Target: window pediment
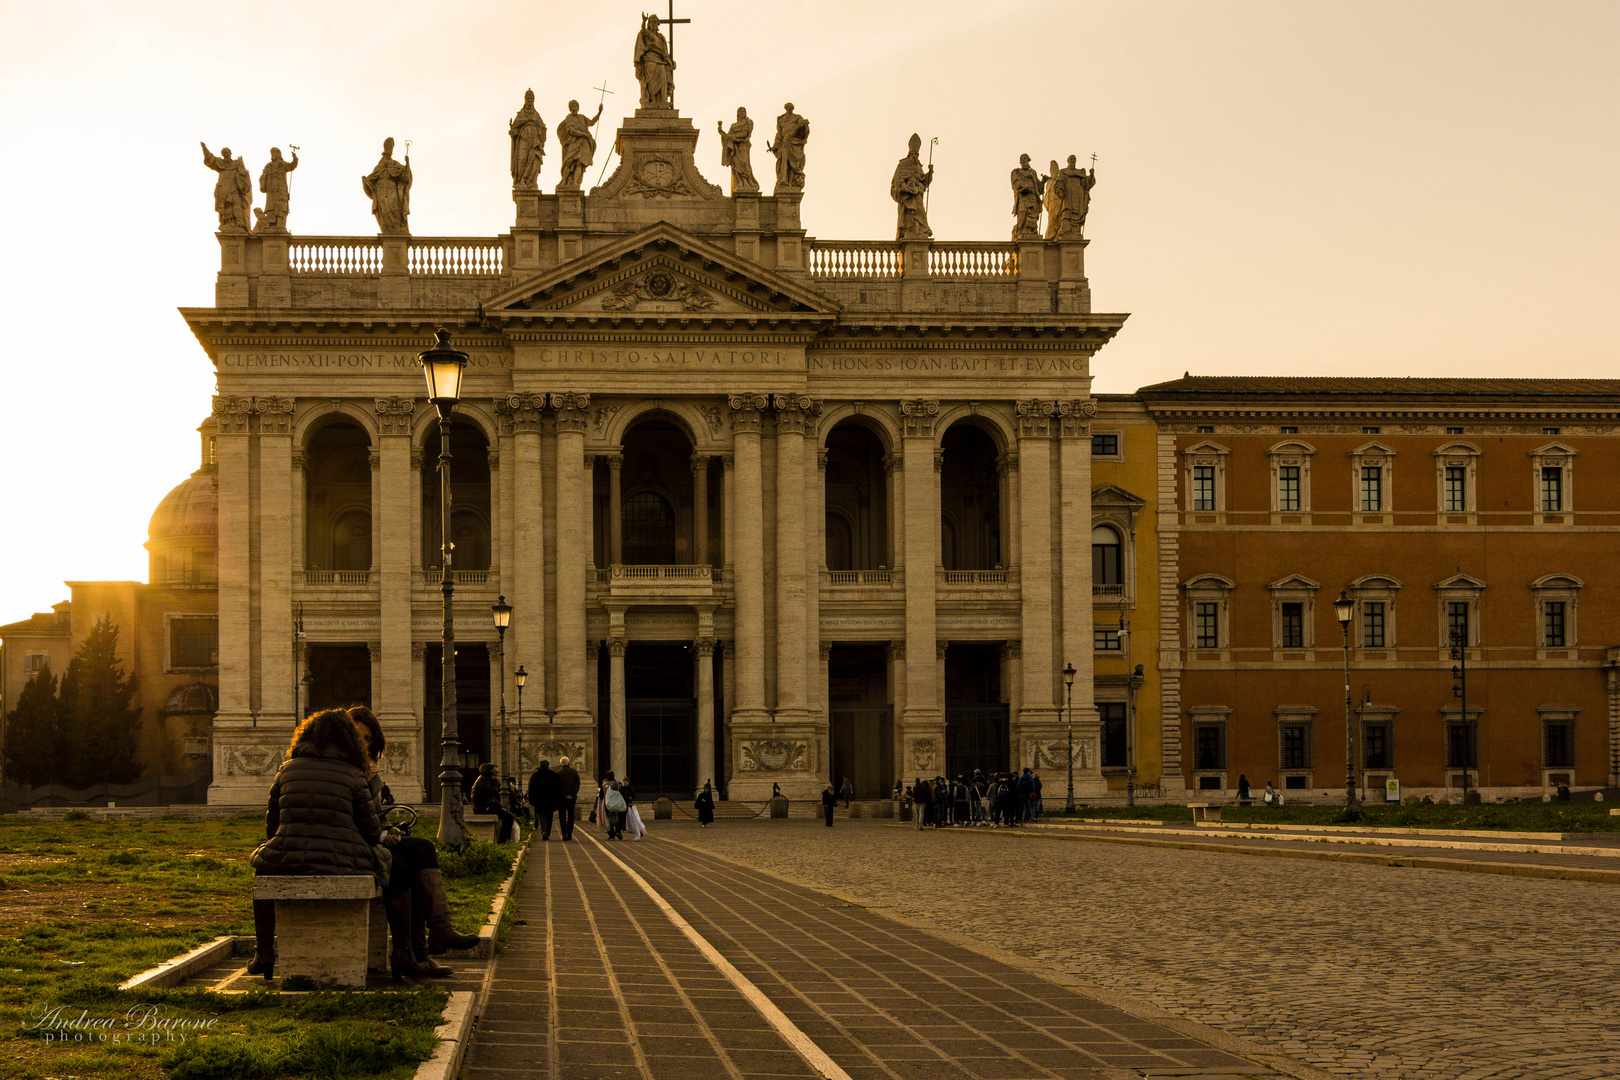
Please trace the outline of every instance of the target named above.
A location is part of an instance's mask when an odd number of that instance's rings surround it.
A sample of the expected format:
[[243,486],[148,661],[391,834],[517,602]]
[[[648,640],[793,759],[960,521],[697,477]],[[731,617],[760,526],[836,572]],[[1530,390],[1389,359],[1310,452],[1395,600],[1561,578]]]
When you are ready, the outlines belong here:
[[1396,451],[1388,446],[1377,441],[1373,441],[1362,445],[1350,451],[1348,456],[1355,457],[1391,457],[1396,456]]
[[1530,583],[1530,588],[1534,590],[1555,589],[1570,590],[1583,588],[1585,584],[1583,580],[1571,574],[1553,573],[1542,576]]
[[1487,587],[1485,582],[1468,574],[1458,573],[1435,584],[1433,588],[1438,591],[1450,590],[1465,591],[1479,591]]
[[1294,574],[1270,583],[1267,588],[1273,591],[1285,590],[1304,591],[1318,591],[1321,587],[1320,583],[1302,575]]
[[1553,442],[1530,451],[1527,456],[1534,458],[1567,457],[1571,458],[1578,455],[1578,451],[1564,444],[1557,442]]
[[1373,574],[1375,575],[1366,575],[1351,582],[1348,588],[1352,591],[1373,590],[1399,590],[1404,586],[1399,580],[1389,576]]
[[1218,574],[1211,573],[1198,575],[1189,579],[1182,585],[1185,590],[1209,590],[1230,591],[1236,589],[1236,584],[1233,580]]
[[1123,508],[1138,509],[1146,505],[1146,500],[1124,489],[1112,484],[1104,484],[1092,489],[1092,503],[1094,508]]
[[1314,455],[1316,451],[1314,447],[1307,443],[1299,440],[1285,440],[1270,447],[1267,452],[1270,456],[1309,456]]
[[1440,447],[1433,452],[1435,457],[1443,458],[1479,457],[1482,452],[1478,447],[1470,443],[1462,442],[1453,442]]
[[1213,442],[1205,440],[1183,450],[1184,457],[1191,458],[1201,456],[1224,456],[1230,453],[1229,449]]

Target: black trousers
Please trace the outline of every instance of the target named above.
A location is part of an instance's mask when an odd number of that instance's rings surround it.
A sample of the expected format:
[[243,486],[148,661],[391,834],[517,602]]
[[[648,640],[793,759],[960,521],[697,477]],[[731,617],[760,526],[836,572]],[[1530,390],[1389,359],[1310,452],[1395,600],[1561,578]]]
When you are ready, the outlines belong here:
[[558,802],[558,818],[562,841],[566,841],[570,839],[574,830],[576,799],[564,797]]
[[833,827],[835,807],[832,805],[825,805],[824,808],[826,827]]
[[542,839],[549,839],[552,827],[555,810],[551,808],[534,807]]
[[432,841],[418,837],[405,837],[387,845],[392,855],[390,875],[387,891],[396,892],[410,888],[417,873],[423,870],[438,868],[438,864],[435,846]]

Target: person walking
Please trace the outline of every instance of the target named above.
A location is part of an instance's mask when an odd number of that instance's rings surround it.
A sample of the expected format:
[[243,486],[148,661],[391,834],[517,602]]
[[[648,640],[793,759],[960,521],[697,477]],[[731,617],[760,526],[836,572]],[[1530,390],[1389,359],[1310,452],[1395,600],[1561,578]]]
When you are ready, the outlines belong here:
[[621,791],[621,785],[610,770],[603,782],[600,804],[607,831],[607,838],[611,840],[622,840],[625,816],[629,806]]
[[549,840],[555,814],[561,798],[561,783],[558,773],[553,771],[548,760],[542,760],[528,782],[528,800],[534,811],[541,841]]
[[825,787],[821,797],[824,813],[826,827],[833,828],[834,815],[838,797],[829,782]]
[[645,827],[636,804],[636,795],[630,780],[627,775],[620,783],[620,793],[626,804],[623,829],[629,829],[632,841],[639,841],[645,833]]
[[560,757],[557,773],[559,791],[557,807],[561,841],[570,841],[575,825],[575,812],[581,781],[578,773],[572,766],[568,757]]
[[1245,773],[1240,773],[1238,781],[1238,797],[1241,805],[1248,805],[1251,800],[1251,787]]
[[851,779],[846,776],[843,781],[842,787],[840,792],[847,810],[851,801],[855,795],[855,789]]
[[705,828],[714,821],[715,802],[713,797],[711,781],[706,780],[703,788],[696,798],[694,805],[700,827]]

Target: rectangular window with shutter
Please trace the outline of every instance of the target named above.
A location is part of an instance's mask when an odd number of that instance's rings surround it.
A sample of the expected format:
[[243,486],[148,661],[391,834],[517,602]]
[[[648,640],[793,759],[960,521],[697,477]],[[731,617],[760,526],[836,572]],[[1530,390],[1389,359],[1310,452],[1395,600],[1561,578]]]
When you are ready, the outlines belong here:
[[1218,613],[1217,604],[1213,602],[1199,602],[1194,605],[1195,619],[1195,643],[1197,648],[1210,649],[1219,648],[1218,625]]
[[1446,768],[1476,768],[1478,764],[1478,738],[1477,723],[1448,723],[1446,729]]
[[1466,498],[1466,467],[1448,465],[1445,469],[1444,483],[1445,511],[1455,513],[1467,511]]
[[169,622],[170,650],[170,668],[202,668],[218,666],[218,620],[213,618],[175,618]]
[[1303,604],[1294,602],[1280,604],[1280,648],[1304,648],[1304,629]]
[[1220,770],[1226,767],[1226,758],[1225,725],[1221,723],[1200,723],[1194,725],[1194,769],[1199,770]]
[[1549,721],[1543,723],[1543,766],[1549,768],[1571,768],[1575,766],[1574,741],[1574,723],[1567,720]]
[[1460,643],[1465,646],[1472,645],[1469,623],[1469,601],[1448,601],[1446,605],[1448,643]]
[[1364,512],[1377,512],[1383,509],[1382,487],[1383,469],[1378,466],[1363,466],[1360,471],[1360,509]]
[[1301,466],[1280,466],[1278,472],[1278,510],[1286,512],[1297,512],[1301,509],[1300,494]]
[[1193,477],[1192,510],[1203,512],[1212,512],[1216,509],[1215,488],[1215,466],[1194,466]]
[[1127,707],[1125,702],[1098,702],[1097,706],[1101,719],[1101,765],[1105,768],[1123,768],[1129,766],[1129,745],[1127,725]]
[[1310,727],[1309,723],[1293,722],[1284,722],[1281,727],[1281,768],[1287,770],[1303,770],[1311,768],[1310,739]]
[[1115,433],[1098,433],[1091,436],[1091,451],[1094,456],[1107,457],[1117,456],[1119,452],[1119,435]]
[[1543,604],[1544,646],[1550,648],[1560,648],[1566,646],[1566,604],[1562,601],[1548,601]]
[[1362,603],[1363,647],[1370,648],[1384,648],[1386,644],[1385,602],[1369,601]]
[[1393,767],[1391,727],[1388,723],[1371,723],[1364,726],[1363,733],[1364,767],[1370,769],[1384,769]]

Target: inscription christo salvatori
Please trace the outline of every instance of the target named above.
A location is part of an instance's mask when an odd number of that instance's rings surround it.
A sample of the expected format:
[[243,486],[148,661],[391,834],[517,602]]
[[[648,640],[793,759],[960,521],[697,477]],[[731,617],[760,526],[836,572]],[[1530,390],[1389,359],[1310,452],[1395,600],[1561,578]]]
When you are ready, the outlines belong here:
[[[252,351],[226,352],[219,356],[218,367],[236,370],[294,369],[391,372],[396,371],[420,371],[418,353],[369,352],[340,350],[316,352],[296,351]],[[469,355],[469,367],[476,369],[508,369],[511,365],[510,357],[497,354],[473,353]]]
[[793,356],[787,350],[767,348],[684,348],[668,349],[650,347],[644,348],[588,349],[540,349],[538,361],[541,366],[563,368],[588,368],[621,367],[651,369],[663,368],[778,369],[788,364]]
[[1049,374],[1071,372],[1086,373],[1085,357],[1069,356],[879,355],[870,356],[812,355],[807,359],[810,370],[815,373],[844,374],[903,372],[925,372],[947,374]]

